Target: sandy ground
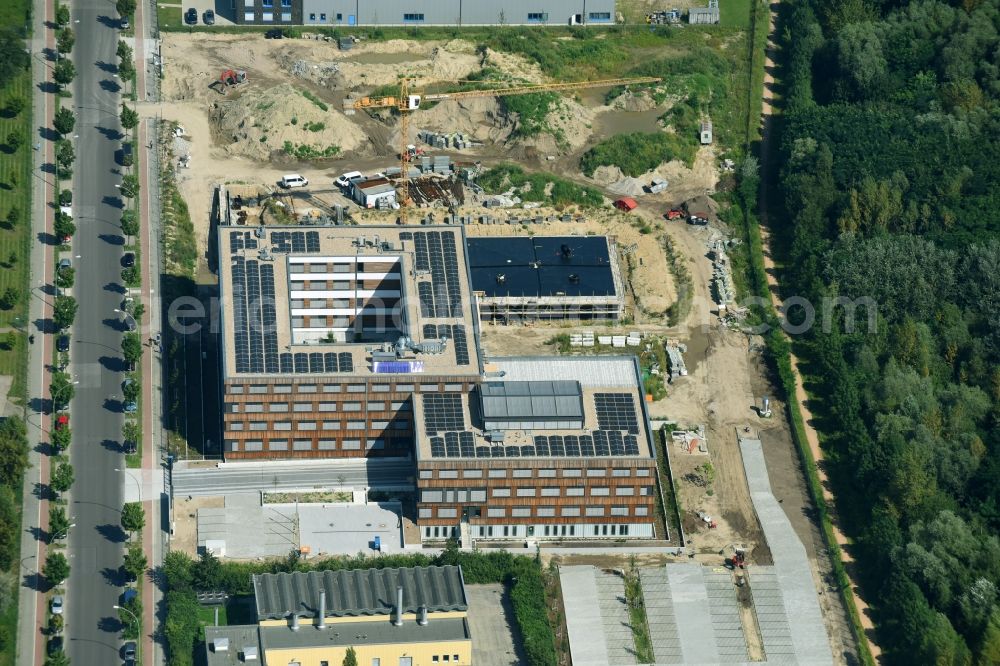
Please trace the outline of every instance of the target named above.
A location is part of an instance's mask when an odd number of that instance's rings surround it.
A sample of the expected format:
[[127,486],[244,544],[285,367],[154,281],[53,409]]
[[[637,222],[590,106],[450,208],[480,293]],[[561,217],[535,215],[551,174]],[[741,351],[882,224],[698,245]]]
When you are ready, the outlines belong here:
[[184,552],[194,557],[198,557],[197,548],[197,510],[203,508],[223,508],[225,504],[223,496],[213,496],[209,497],[195,497],[191,499],[184,497],[174,498],[174,532],[170,538],[170,549]]

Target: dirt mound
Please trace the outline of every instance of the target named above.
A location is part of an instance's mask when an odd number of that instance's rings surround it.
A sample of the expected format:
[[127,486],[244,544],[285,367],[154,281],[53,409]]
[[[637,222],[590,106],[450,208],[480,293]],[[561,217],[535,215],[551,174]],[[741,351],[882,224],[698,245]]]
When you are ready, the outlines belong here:
[[292,85],[285,84],[262,90],[249,90],[235,99],[221,100],[211,106],[210,120],[219,144],[230,154],[261,160],[267,160],[273,151],[281,150],[288,141],[294,146],[308,146],[320,153],[332,146],[337,146],[340,152],[355,150],[365,142],[364,134],[356,125],[339,111],[331,109],[324,111],[305,97]]
[[547,155],[565,154],[583,148],[591,136],[595,110],[584,106],[572,98],[565,97],[560,99],[557,106],[550,111],[546,121],[551,131],[521,141],[527,147],[533,147],[540,153]]
[[[492,144],[503,143],[508,140],[515,126],[513,120],[503,111],[497,98],[485,97],[454,100],[439,103],[430,108],[413,112],[411,116],[408,143],[418,143],[416,137],[419,130],[428,130],[441,133],[461,132],[474,141]],[[392,134],[391,141],[397,141],[398,128]],[[394,143],[394,147],[400,144]]]
[[643,91],[636,93],[627,91],[612,100],[608,105],[611,109],[615,110],[631,112],[644,112],[652,110],[658,106],[657,104],[647,92]]
[[595,184],[602,186],[609,186],[616,182],[620,181],[624,176],[620,168],[616,166],[610,166],[604,165],[596,168],[592,177]]

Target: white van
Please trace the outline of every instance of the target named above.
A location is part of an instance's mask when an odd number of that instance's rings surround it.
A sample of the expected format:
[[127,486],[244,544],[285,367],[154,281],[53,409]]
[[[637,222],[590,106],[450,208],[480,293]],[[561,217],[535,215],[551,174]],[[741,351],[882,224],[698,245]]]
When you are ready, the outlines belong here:
[[288,174],[283,176],[280,182],[280,186],[284,188],[289,188],[304,187],[308,185],[308,180],[304,177],[298,174]]
[[361,178],[363,175],[360,171],[351,171],[341,175],[335,180],[335,184],[342,188],[346,188],[350,185],[350,181],[357,178]]

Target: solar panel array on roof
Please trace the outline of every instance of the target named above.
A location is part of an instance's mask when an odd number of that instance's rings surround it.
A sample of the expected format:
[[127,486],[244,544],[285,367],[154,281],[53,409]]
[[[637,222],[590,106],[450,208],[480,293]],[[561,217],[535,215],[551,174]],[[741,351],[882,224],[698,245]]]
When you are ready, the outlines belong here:
[[605,237],[535,237],[531,238],[491,237],[466,238],[467,259],[470,269],[473,290],[484,292],[487,297],[510,296],[527,297],[558,296],[613,296],[615,292],[608,241]]
[[434,232],[413,232],[415,254],[415,270],[419,273],[430,273],[430,281],[418,281],[418,289],[422,316],[435,318],[456,317],[461,315],[461,290],[458,257],[454,234],[450,232],[432,231]]
[[602,430],[624,430],[636,435],[640,432],[633,397],[628,393],[599,393],[594,396],[597,415],[599,425]]
[[422,329],[424,340],[433,339],[448,338],[455,347],[456,365],[469,365],[471,361],[469,353],[468,338],[465,326],[461,324],[442,324],[438,325],[432,324],[425,324]]
[[[640,455],[637,438],[632,435],[622,436],[621,432],[597,430],[588,435],[534,435],[532,445],[502,444],[476,445],[472,432],[462,432],[454,433],[444,432],[430,438],[431,458],[457,458],[566,457],[579,458],[636,456]],[[459,448],[447,446],[449,434],[458,437]]]
[[465,430],[464,416],[462,408],[461,394],[454,393],[436,394],[427,393],[423,397],[423,408],[426,433],[430,436],[440,432]]
[[243,249],[250,250],[255,250],[259,247],[256,237],[250,231],[235,231],[229,233],[230,247],[230,253],[234,254],[238,251]]
[[234,340],[235,372],[240,373],[280,373],[275,302],[274,267],[270,264],[233,256],[232,261]]
[[270,237],[274,252],[291,253],[297,254],[306,253],[318,253],[320,250],[320,243],[319,232],[315,231],[272,231]]
[[483,416],[488,425],[492,422],[551,421],[579,421],[581,426],[584,417],[581,385],[575,381],[532,381],[514,382],[492,381],[483,383],[479,388]]
[[399,374],[423,372],[424,364],[422,361],[377,361],[373,363],[373,372],[377,374]]

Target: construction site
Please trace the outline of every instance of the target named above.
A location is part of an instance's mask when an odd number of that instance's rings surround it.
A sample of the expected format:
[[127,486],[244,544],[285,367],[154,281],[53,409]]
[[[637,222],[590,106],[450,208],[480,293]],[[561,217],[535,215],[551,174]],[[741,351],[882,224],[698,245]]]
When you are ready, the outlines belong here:
[[[818,613],[803,620],[825,628],[829,645],[806,641],[784,655],[846,664],[853,645],[844,610],[830,587],[830,565],[818,531],[787,422],[768,375],[761,339],[744,326],[730,254],[740,241],[723,220],[735,154],[718,132],[705,143],[701,118],[691,160],[672,159],[634,177],[609,164],[584,174],[580,157],[606,139],[629,132],[673,133],[667,118],[677,97],[662,78],[640,76],[592,77],[581,84],[553,79],[531,58],[462,39],[359,41],[344,51],[336,41],[307,34],[301,39],[267,40],[258,35],[164,33],[162,41],[162,103],[138,106],[143,114],[164,119],[160,149],[191,215],[198,252],[194,275],[199,288],[210,291],[217,282],[215,226],[333,226],[400,225],[457,225],[466,239],[483,354],[494,356],[636,354],[641,368],[645,405],[659,445],[661,481],[670,485],[680,528],[666,549],[617,554],[608,549],[542,552],[588,589],[620,585],[601,580],[609,571],[624,570],[630,556],[642,568],[635,579],[652,590],[710,588],[724,578],[732,582],[733,600],[726,606],[751,640],[733,649],[692,647],[688,625],[673,627],[682,634],[678,646],[662,645],[655,653],[729,664],[782,654],[776,646],[806,625],[791,620],[774,630],[761,610],[788,567],[797,577],[783,603],[792,604],[813,581]],[[541,133],[523,133],[523,119],[499,98],[556,94]],[[565,238],[548,253],[578,259],[554,290],[534,276],[538,269],[558,262],[534,255],[542,237]],[[514,163],[534,177],[527,186],[506,179],[502,188],[484,188],[484,174],[501,163]],[[596,201],[556,201],[552,192],[568,183],[595,193]],[[605,639],[609,663],[630,663],[627,643],[616,648]],[[790,564],[775,552],[776,545],[795,542],[803,557]],[[485,87],[473,84],[498,70],[505,78]],[[281,187],[292,174],[308,182],[302,187]],[[637,203],[626,212],[613,206],[623,196]],[[753,592],[740,592],[744,565]],[[674,621],[671,609],[661,609],[665,626]],[[584,248],[600,239],[600,253]],[[703,604],[696,613],[715,613]]]

